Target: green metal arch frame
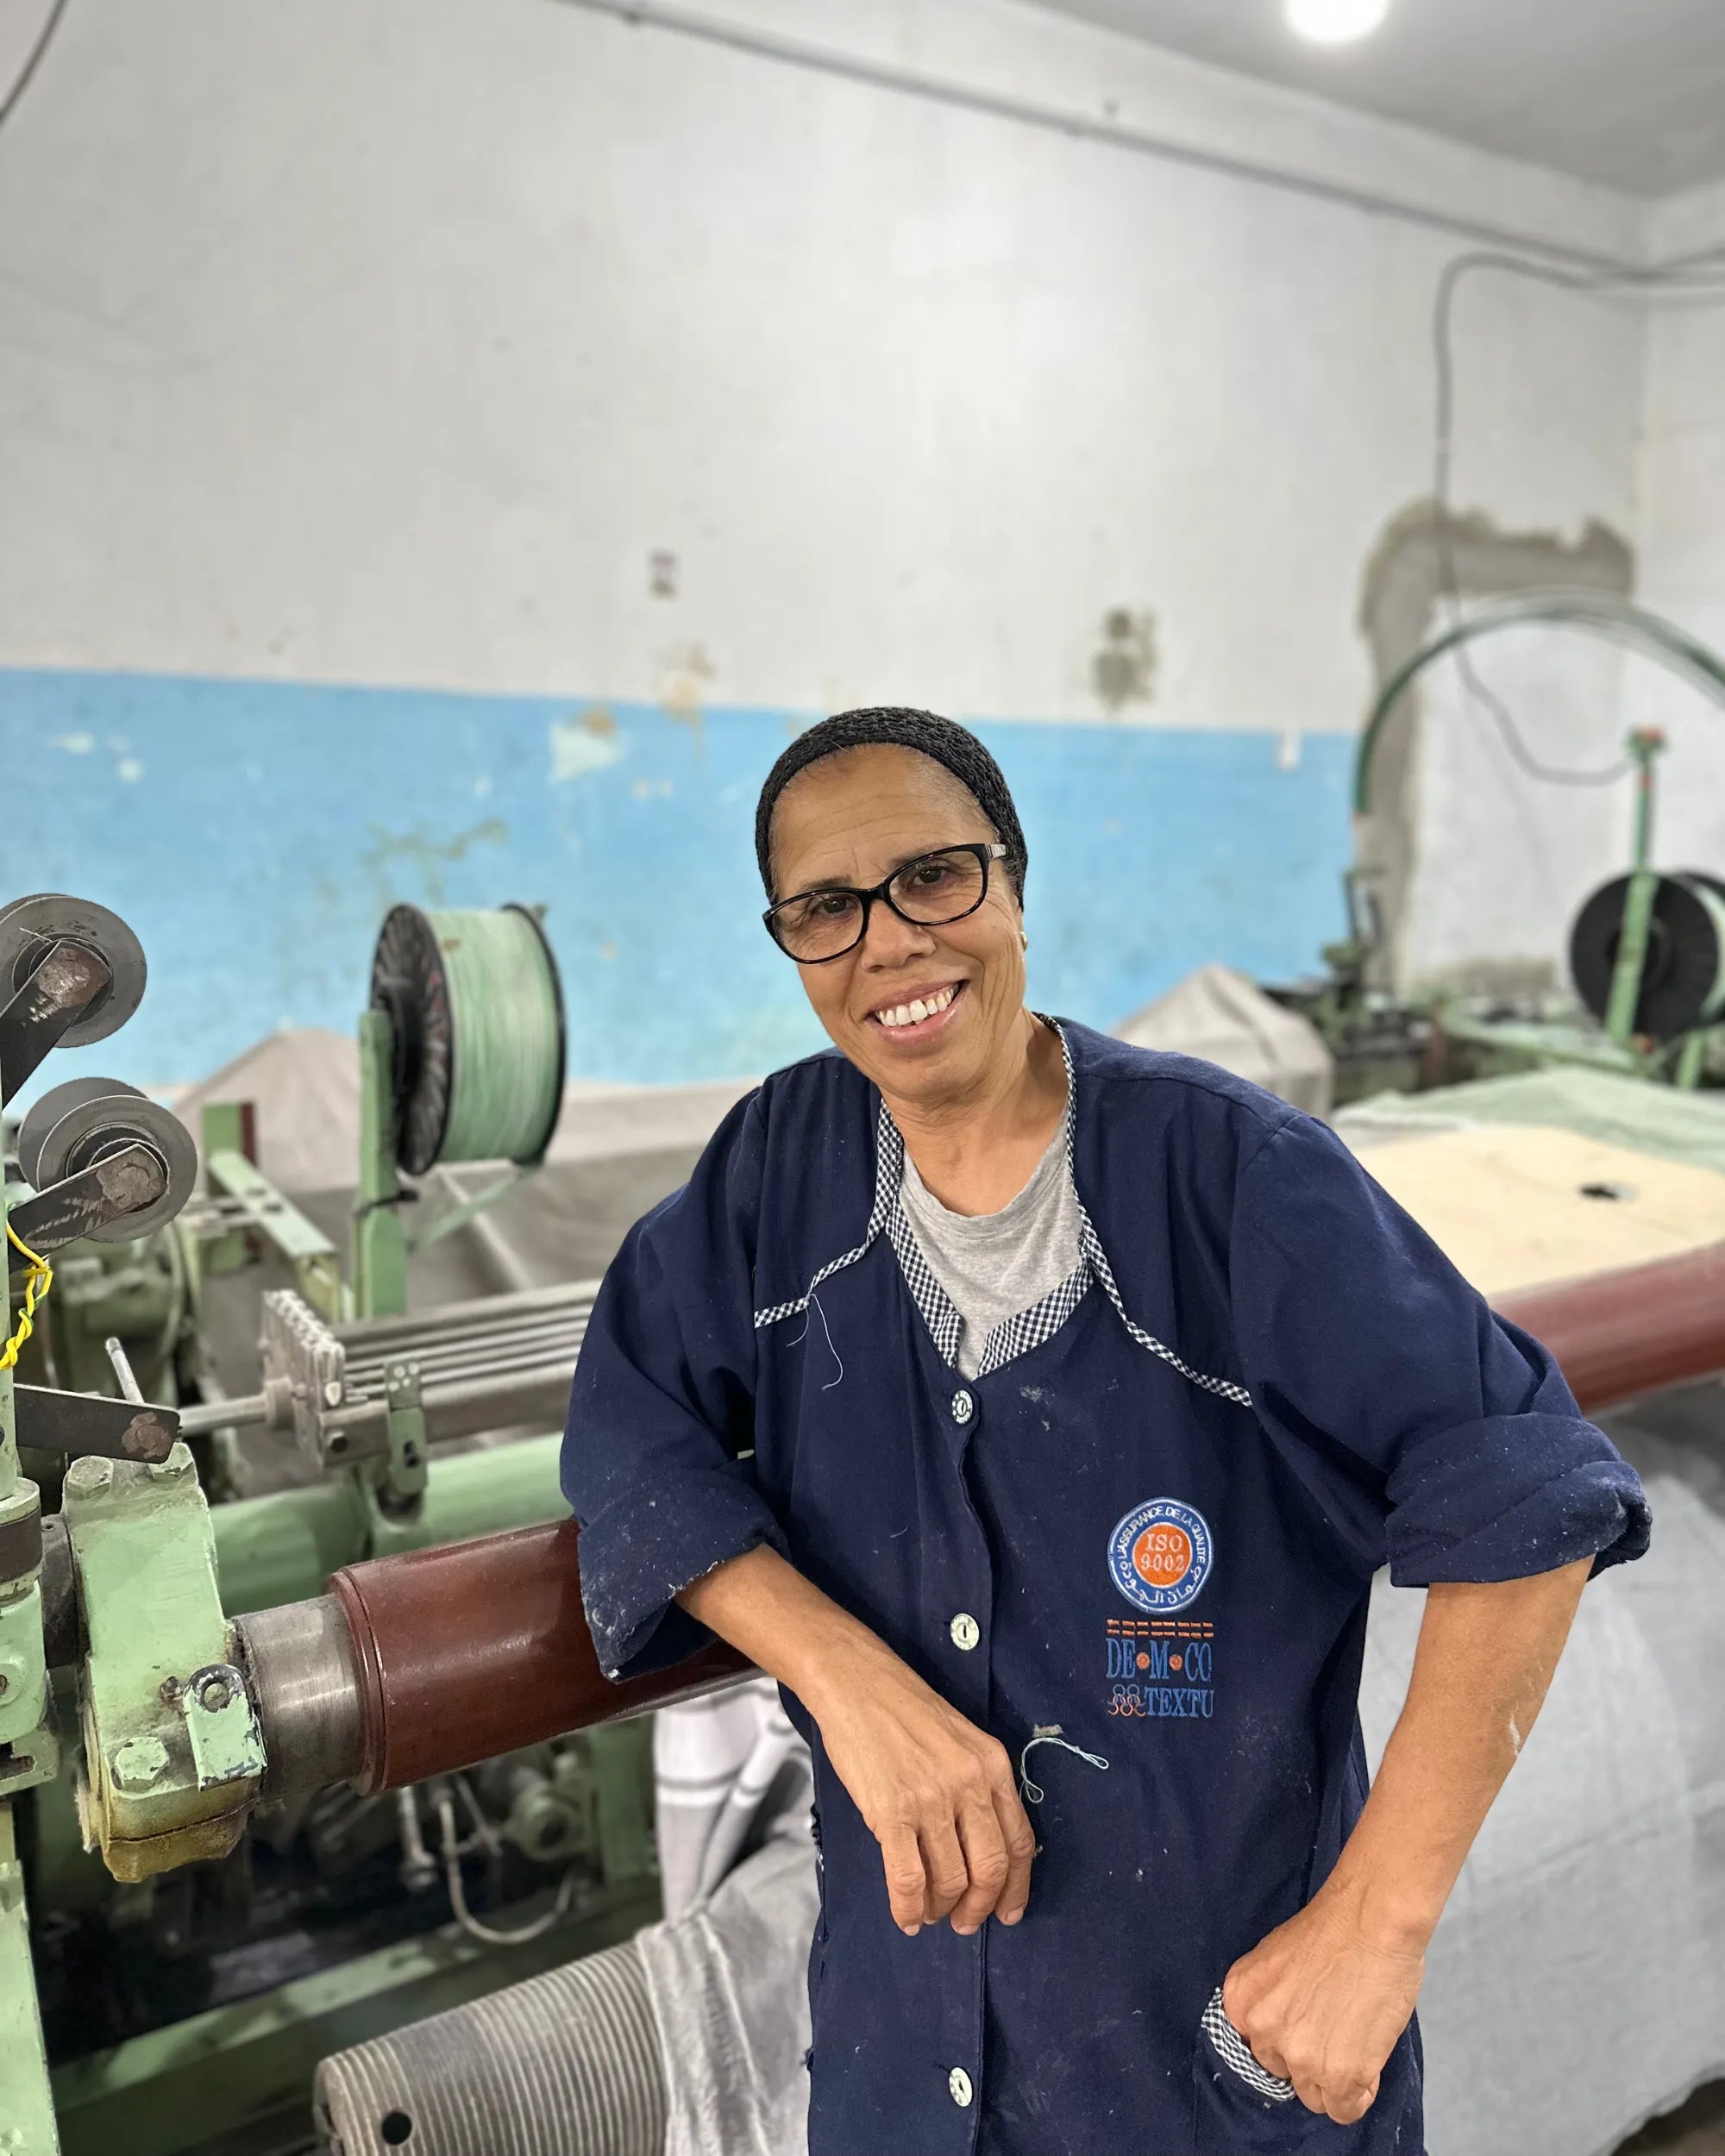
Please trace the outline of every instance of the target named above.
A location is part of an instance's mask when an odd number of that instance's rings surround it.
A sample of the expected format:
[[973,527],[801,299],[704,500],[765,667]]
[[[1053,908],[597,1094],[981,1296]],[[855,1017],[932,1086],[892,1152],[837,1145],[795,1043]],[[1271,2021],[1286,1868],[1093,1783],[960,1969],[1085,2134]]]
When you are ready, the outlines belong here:
[[1481,605],[1406,661],[1383,686],[1363,730],[1356,759],[1352,808],[1357,817],[1370,814],[1372,761],[1387,720],[1412,682],[1439,657],[1471,642],[1509,628],[1533,624],[1568,627],[1635,651],[1666,667],[1722,708],[1725,708],[1725,660],[1665,618],[1614,595],[1603,592],[1558,590],[1530,592]]

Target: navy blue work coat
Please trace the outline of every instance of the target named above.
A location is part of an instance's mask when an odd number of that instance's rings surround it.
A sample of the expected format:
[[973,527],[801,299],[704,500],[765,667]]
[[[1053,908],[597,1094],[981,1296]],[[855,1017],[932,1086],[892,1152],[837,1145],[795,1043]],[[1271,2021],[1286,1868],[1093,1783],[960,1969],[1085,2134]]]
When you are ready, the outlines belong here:
[[903,1144],[873,1086],[833,1051],[775,1075],[726,1118],[687,1185],[631,1231],[597,1299],[573,1391],[562,1482],[580,1521],[586,1608],[603,1668],[620,1677],[681,1658],[706,1637],[672,1597],[712,1567],[761,1543],[774,1545],[1023,1764],[1039,1847],[1025,1920],[961,1939],[943,1924],[906,1939],[892,1922],[879,1851],[795,1700],[786,1703],[812,1745],[824,1861],[821,1915],[812,1955],[811,2156],[1126,2156],[1263,2149],[1336,2156],[1418,2156],[1423,2147],[1417,2031],[1402,2038],[1364,2122],[1346,2128],[1311,2113],[1258,2067],[1222,2015],[1217,1991],[1231,1963],[1302,1906],[1333,1866],[1368,1786],[1356,1709],[1371,1577],[1386,1562],[1398,1584],[1508,1580],[1596,1555],[1601,1564],[1640,1554],[1649,1524],[1640,1484],[1535,1341],[1502,1321],[1324,1126],[1205,1062],[1142,1050],[1066,1023],[1070,1152],[1083,1216],[1080,1269],[1035,1307],[991,1332],[975,1380],[954,1367],[960,1319],[921,1260],[900,1203]]

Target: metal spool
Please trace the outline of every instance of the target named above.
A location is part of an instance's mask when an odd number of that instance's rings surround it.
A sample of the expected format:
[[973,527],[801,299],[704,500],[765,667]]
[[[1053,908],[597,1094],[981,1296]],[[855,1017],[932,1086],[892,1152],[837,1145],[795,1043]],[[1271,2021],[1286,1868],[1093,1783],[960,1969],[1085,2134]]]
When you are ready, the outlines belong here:
[[327,2059],[317,2069],[317,2119],[330,2146],[354,2156],[388,2156],[398,2147],[417,2156],[661,2156],[666,2141],[668,2103],[662,2051],[654,2021],[645,1964],[633,1939]]
[[492,911],[427,912],[403,904],[385,919],[373,957],[371,1002],[389,1016],[394,1038],[393,1093],[398,1163],[408,1175],[424,1175],[437,1163],[502,1159],[529,1166],[543,1157],[561,1108],[565,1056],[564,1015],[556,964],[536,915],[519,905]]
[[56,943],[73,943],[97,952],[113,977],[87,1013],[60,1038],[60,1047],[84,1046],[107,1037],[124,1025],[139,1006],[147,982],[147,965],[141,945],[129,926],[111,911],[95,903],[57,893],[40,893],[18,899],[0,909],[0,1003],[9,1000],[37,970]]
[[99,1077],[72,1079],[41,1095],[29,1110],[18,1133],[17,1150],[21,1172],[38,1192],[129,1145],[142,1143],[159,1158],[167,1178],[167,1189],[153,1204],[89,1232],[92,1240],[124,1243],[148,1234],[174,1218],[190,1198],[197,1181],[197,1150],[189,1132],[171,1112],[122,1081]]
[[[1697,871],[1659,875],[1649,925],[1645,966],[1634,1022],[1634,1032],[1657,1041],[1670,1040],[1725,1018],[1725,883]],[[1624,875],[1604,885],[1584,903],[1571,931],[1570,965],[1577,991],[1587,1009],[1602,1022],[1606,1016],[1631,877]]]

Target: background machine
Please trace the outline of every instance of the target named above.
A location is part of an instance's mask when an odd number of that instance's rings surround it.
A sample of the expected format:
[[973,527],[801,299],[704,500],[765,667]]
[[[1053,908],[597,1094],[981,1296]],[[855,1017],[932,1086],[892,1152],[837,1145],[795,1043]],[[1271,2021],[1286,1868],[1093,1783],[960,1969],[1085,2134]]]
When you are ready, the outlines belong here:
[[[340,1219],[318,1220],[259,1169],[256,1120],[240,1102],[206,1106],[199,1149],[172,1112],[117,1081],[81,1077],[41,1093],[12,1136],[7,1189],[13,1293],[0,1393],[0,2122],[22,2150],[252,2150],[310,2147],[310,2068],[329,2050],[626,1935],[656,1913],[646,1722],[581,1732],[618,1704],[599,1678],[560,1562],[543,1572],[538,1604],[505,1549],[503,1571],[410,1568],[390,1651],[351,1646],[320,1663],[344,1605],[320,1599],[329,1578],[375,1579],[370,1564],[558,1518],[557,1436],[594,1282],[538,1285],[421,1305],[453,1269],[415,1256],[488,1229],[487,1213],[543,1164],[563,1101],[563,1015],[555,961],[530,910],[430,913],[398,906],[383,924],[360,1029],[360,1162]],[[47,893],[0,912],[0,1082],[13,1099],[56,1046],[100,1040],[123,1025],[145,991],[145,956],[126,924],[100,907]],[[515,1652],[523,1623],[561,1642],[552,1688],[530,1712]],[[436,1692],[444,1668],[468,1672],[465,1703]],[[331,1674],[375,1688],[329,1706]],[[470,1631],[475,1619],[499,1626],[488,1664]],[[364,1627],[379,1590],[361,1583],[351,1608]],[[407,1677],[403,1648],[430,1658]]]

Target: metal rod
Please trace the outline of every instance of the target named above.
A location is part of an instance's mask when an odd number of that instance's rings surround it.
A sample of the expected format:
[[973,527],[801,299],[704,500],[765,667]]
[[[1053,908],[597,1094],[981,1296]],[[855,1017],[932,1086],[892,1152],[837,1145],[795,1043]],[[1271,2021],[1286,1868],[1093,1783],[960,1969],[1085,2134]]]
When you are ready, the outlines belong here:
[[1660,880],[1652,866],[1653,801],[1653,761],[1663,744],[1663,736],[1648,730],[1632,733],[1628,745],[1637,767],[1634,866],[1626,896],[1606,1013],[1606,1031],[1625,1046],[1631,1043],[1642,991],[1648,940]]
[[419,1340],[405,1339],[380,1350],[368,1343],[360,1349],[348,1345],[346,1356],[346,1369],[381,1368],[405,1359],[418,1359],[423,1363],[432,1357],[485,1351],[498,1344],[524,1345],[543,1340],[555,1343],[585,1332],[591,1313],[586,1310],[544,1319],[534,1323],[470,1329],[451,1336],[430,1332]]
[[348,1360],[344,1374],[348,1383],[380,1382],[387,1369],[406,1363],[417,1367],[423,1379],[434,1373],[458,1373],[466,1369],[483,1367],[500,1360],[552,1362],[572,1356],[586,1335],[586,1325],[575,1327],[559,1327],[541,1336],[518,1338],[505,1335],[492,1341],[481,1338],[451,1344],[430,1344],[419,1349],[405,1348],[385,1359]]
[[[453,1400],[464,1412],[491,1393],[507,1401],[518,1395],[521,1379],[568,1385],[580,1337],[568,1342],[569,1353],[505,1354],[470,1360],[452,1368],[440,1360],[424,1377],[424,1404],[429,1413]],[[252,1427],[268,1423],[271,1407],[267,1395],[260,1393],[191,1406],[179,1411],[179,1434],[185,1438],[229,1427]],[[384,1382],[383,1365],[347,1371],[348,1397],[342,1408],[324,1411],[322,1419],[325,1429],[348,1432],[369,1421]]]
[[130,1404],[141,1406],[145,1404],[142,1394],[122,1341],[118,1337],[110,1336],[104,1341],[104,1349],[119,1384],[122,1398]]
[[267,1396],[260,1393],[193,1405],[179,1410],[179,1428],[182,1438],[204,1434],[223,1428],[248,1426],[263,1423],[269,1418]]
[[[429,1411],[453,1392],[466,1394],[505,1383],[517,1378],[542,1376],[568,1387],[576,1360],[573,1353],[567,1357],[530,1356],[499,1357],[430,1374],[420,1372],[421,1398]],[[351,1407],[382,1401],[387,1390],[380,1380],[349,1387],[342,1407],[325,1413],[324,1420],[336,1420]]]
[[351,1350],[434,1331],[442,1334],[469,1322],[490,1326],[526,1313],[585,1303],[590,1306],[601,1285],[597,1280],[523,1291],[518,1294],[484,1296],[420,1313],[386,1318],[359,1319],[333,1328],[336,1338]]

